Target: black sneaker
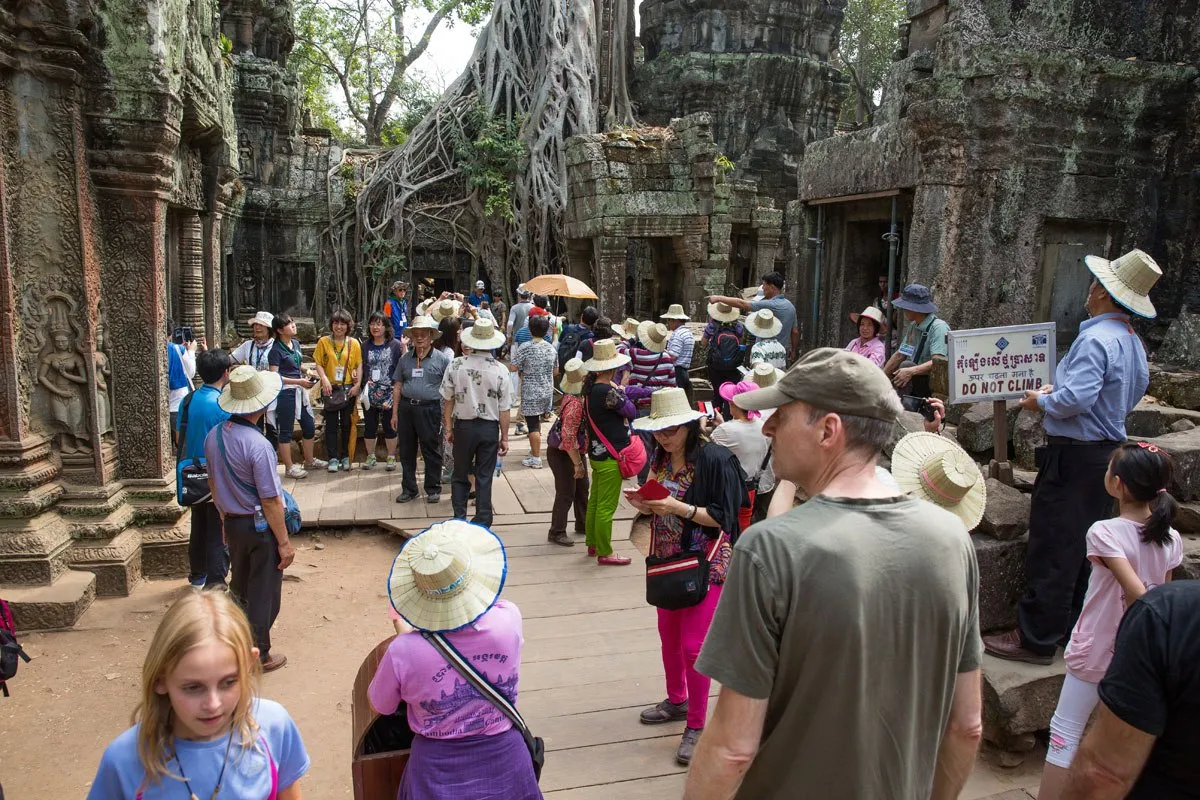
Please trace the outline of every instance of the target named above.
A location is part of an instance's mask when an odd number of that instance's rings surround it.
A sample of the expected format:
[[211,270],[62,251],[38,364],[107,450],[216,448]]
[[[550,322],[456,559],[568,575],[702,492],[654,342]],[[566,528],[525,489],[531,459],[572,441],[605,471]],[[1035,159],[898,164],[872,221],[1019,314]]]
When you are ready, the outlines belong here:
[[435,504],[440,502],[440,493],[434,493],[426,495],[426,502],[430,504]]
[[680,704],[675,704],[666,699],[655,706],[644,710],[640,713],[640,721],[645,724],[660,724],[687,719],[688,704],[686,700]]
[[396,497],[395,502],[403,504],[408,503],[417,498],[418,494],[405,491]]
[[677,750],[677,763],[683,766],[687,766],[691,760],[702,729],[685,728],[680,744]]

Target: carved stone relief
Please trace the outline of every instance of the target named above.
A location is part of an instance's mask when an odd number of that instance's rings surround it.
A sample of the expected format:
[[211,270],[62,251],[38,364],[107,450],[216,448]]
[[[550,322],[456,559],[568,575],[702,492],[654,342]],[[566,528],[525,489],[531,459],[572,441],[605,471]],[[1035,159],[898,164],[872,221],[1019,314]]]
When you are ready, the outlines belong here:
[[45,300],[45,327],[39,338],[45,343],[39,348],[38,385],[46,394],[47,421],[50,430],[55,436],[60,452],[67,454],[91,452],[91,437],[87,411],[87,366],[79,347],[79,330],[77,325],[75,304],[68,296],[58,293],[50,293]]

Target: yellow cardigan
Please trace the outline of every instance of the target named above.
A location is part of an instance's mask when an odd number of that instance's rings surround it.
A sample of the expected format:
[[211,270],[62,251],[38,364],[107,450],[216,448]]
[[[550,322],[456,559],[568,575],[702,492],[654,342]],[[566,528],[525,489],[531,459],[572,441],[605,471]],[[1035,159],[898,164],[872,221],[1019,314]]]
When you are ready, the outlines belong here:
[[[335,385],[336,367],[340,365],[345,367],[344,378],[341,385],[350,386],[354,384],[353,375],[355,370],[362,367],[362,350],[359,340],[350,336],[345,338],[341,359],[337,358],[335,349],[331,336],[323,336],[319,340],[313,356],[314,360],[324,371],[331,384]],[[358,414],[358,402],[351,404],[351,434],[348,445],[348,457],[353,461],[356,449]]]

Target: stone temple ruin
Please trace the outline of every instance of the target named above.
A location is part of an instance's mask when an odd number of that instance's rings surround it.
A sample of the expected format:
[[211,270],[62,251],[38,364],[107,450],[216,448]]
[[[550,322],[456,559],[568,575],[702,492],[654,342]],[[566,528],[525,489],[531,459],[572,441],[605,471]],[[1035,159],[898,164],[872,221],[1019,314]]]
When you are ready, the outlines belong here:
[[[561,227],[567,270],[594,285],[609,316],[650,317],[674,301],[701,317],[704,295],[752,286],[770,269],[785,273],[805,346],[843,345],[855,334],[846,315],[875,299],[879,275],[930,284],[944,316],[956,328],[1055,320],[1065,347],[1083,316],[1084,254],[1115,256],[1135,246],[1148,250],[1166,271],[1154,297],[1162,317],[1141,330],[1158,359],[1148,401],[1130,419],[1131,434],[1159,439],[1178,457],[1186,530],[1200,532],[1200,359],[1195,309],[1200,309],[1200,34],[1195,2],[1102,0],[909,0],[903,39],[871,128],[841,132],[835,124],[850,83],[834,64],[845,0],[794,0],[790,3],[644,0],[639,54],[601,51],[602,75],[624,63],[639,126],[583,133],[568,142],[568,200]],[[305,127],[296,81],[286,66],[293,39],[290,0],[111,0],[106,3],[18,0],[0,7],[0,581],[22,628],[70,627],[97,596],[123,595],[143,577],[178,576],[186,566],[187,518],[175,502],[164,354],[169,327],[188,326],[211,343],[232,344],[250,311],[265,308],[320,319],[339,299],[320,278],[329,258],[328,221],[342,202],[340,148],[327,131]],[[1010,625],[1021,573],[1028,500],[1018,489],[997,486],[977,544],[984,578],[984,628]],[[1051,674],[989,678],[989,737],[1007,747],[1022,748],[1047,720],[1058,687]],[[990,416],[976,409],[956,410],[957,436],[969,450],[991,442]],[[1017,464],[1028,469],[1038,420],[1012,410],[1010,427]],[[461,280],[481,254],[430,252],[420,261],[446,265],[444,280]],[[598,0],[607,39],[615,7],[632,0]],[[600,80],[598,103],[615,90]]]

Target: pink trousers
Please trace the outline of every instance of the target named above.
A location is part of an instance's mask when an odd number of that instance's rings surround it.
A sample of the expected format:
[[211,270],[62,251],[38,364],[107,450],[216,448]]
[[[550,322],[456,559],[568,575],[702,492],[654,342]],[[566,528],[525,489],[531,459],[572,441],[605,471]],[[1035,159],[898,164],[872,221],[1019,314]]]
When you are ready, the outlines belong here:
[[695,670],[694,666],[712,621],[723,585],[710,585],[704,601],[693,607],[677,610],[658,609],[658,626],[660,637],[668,700],[676,704],[688,701],[687,727],[701,730],[705,727],[711,680]]

